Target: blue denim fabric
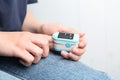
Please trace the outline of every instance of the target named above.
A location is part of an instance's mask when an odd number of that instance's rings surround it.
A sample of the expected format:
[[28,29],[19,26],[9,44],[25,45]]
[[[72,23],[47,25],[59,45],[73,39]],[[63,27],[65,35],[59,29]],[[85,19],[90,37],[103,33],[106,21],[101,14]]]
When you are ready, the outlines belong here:
[[29,67],[26,67],[22,66],[19,62],[18,64],[18,59],[14,58],[10,58],[0,57],[0,69],[19,78],[21,78],[23,80],[113,80],[112,78],[105,73],[100,71],[95,70],[89,67],[78,61],[67,60],[62,57],[61,56],[50,52],[49,56],[46,58],[41,59],[39,63],[37,64],[33,64],[33,65]]
[[0,72],[0,80],[22,80],[9,74],[5,72],[1,71]]

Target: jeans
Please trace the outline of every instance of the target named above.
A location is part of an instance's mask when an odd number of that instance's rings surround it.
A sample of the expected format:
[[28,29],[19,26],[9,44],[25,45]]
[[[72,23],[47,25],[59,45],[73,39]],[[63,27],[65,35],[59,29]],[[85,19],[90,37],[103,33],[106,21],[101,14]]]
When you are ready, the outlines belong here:
[[22,80],[9,74],[5,72],[1,71],[0,72],[0,80]]
[[[100,71],[95,70],[89,67],[82,63],[83,62],[77,61],[67,60],[62,57],[59,55],[58,54],[60,53],[54,53],[50,52],[48,57],[46,58],[42,58],[38,64],[33,64],[33,65],[29,67],[25,67],[19,63],[17,58],[1,57],[0,58],[0,68],[1,70],[10,74],[14,76],[19,79],[24,80],[113,80],[112,78],[105,73]],[[6,79],[7,75],[6,75],[4,80],[18,80],[16,79]],[[1,72],[0,74],[1,76]],[[1,78],[0,80],[2,80]]]

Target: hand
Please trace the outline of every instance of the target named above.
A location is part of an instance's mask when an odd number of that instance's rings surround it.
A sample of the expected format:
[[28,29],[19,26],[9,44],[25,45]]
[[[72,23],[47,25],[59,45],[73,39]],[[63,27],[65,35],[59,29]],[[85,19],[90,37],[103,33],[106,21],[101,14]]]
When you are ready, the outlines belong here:
[[51,40],[53,39],[49,36],[40,34],[36,34],[28,32],[0,32],[0,55],[3,56],[11,56],[20,58],[20,63],[21,63],[26,66],[30,66],[33,63],[38,63],[41,58],[42,57],[46,57],[48,56],[49,48],[49,42],[53,41]]
[[80,33],[78,31],[72,28],[64,26],[65,25],[57,24],[42,24],[44,25],[40,26],[40,30],[39,28],[38,33],[46,34],[51,35],[56,32],[67,32],[76,33]]
[[67,32],[76,33],[80,35],[80,40],[78,46],[78,48],[73,48],[71,52],[70,53],[63,51],[61,53],[62,56],[67,59],[70,58],[74,60],[79,60],[81,56],[85,51],[86,43],[87,45],[86,40],[84,36],[86,34],[82,33],[78,33],[80,32],[76,30],[72,28],[71,28],[58,24],[43,24],[41,27],[40,31],[41,33],[51,35],[56,32]]
[[80,40],[78,46],[78,48],[73,48],[71,52],[67,53],[69,52],[63,51],[62,50],[61,54],[64,58],[68,59],[71,58],[71,59],[76,61],[80,59],[81,55],[85,52],[86,42],[85,38],[84,37],[85,34],[84,33],[80,33]]

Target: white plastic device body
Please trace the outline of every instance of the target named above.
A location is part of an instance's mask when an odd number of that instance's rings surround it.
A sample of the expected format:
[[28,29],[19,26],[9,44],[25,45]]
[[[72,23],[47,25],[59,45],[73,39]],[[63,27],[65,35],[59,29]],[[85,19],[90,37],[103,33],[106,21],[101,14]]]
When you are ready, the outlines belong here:
[[76,34],[64,32],[57,32],[53,34],[52,37],[54,41],[54,50],[57,51],[63,51],[61,50],[67,51],[71,51],[72,48],[77,47],[78,47],[78,44],[80,40],[79,35],[80,34]]

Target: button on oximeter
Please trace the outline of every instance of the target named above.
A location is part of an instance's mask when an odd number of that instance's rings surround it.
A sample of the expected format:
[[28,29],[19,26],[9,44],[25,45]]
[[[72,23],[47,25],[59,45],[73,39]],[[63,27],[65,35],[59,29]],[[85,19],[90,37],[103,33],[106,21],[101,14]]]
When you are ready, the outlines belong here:
[[69,47],[70,49],[71,45],[70,43],[66,43],[65,45],[68,49]]

